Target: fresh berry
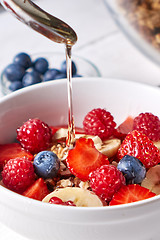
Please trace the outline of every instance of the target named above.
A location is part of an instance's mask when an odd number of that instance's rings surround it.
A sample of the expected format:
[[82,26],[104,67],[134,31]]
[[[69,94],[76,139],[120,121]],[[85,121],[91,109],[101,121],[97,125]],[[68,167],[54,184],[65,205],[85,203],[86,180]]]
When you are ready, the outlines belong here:
[[34,169],[32,162],[26,159],[18,157],[19,158],[11,159],[9,160],[4,167],[2,173],[2,179],[5,186],[11,190],[15,191],[16,192],[21,193],[27,189],[35,180],[35,176]]
[[61,74],[61,71],[57,69],[54,68],[52,69],[47,70],[45,74],[44,75],[43,79],[44,81],[48,81],[55,80],[56,77]]
[[33,158],[33,155],[27,151],[23,149],[19,143],[12,143],[10,144],[6,144],[0,145],[0,170],[2,170],[5,164],[11,159],[17,158],[18,157],[28,159],[30,162]]
[[141,186],[137,184],[132,184],[130,185],[122,186],[118,192],[114,194],[114,195],[109,205],[112,206],[112,205],[116,205],[130,203],[146,199],[156,196],[156,194],[148,190],[148,189]]
[[147,113],[142,113],[137,116],[134,120],[133,125],[133,129],[136,130],[140,131],[146,135],[149,139],[153,141],[157,141],[160,140],[160,119],[156,116],[151,113],[145,112]]
[[82,77],[82,75],[78,74],[76,74],[71,77],[75,78]]
[[76,206],[73,201],[71,201],[63,202],[60,198],[56,197],[52,197],[49,201],[50,204],[56,204],[61,205],[72,206]]
[[38,119],[34,118],[36,119],[31,119],[24,123],[21,127],[17,129],[17,140],[21,143],[22,147],[28,150],[33,154],[45,150],[50,146],[52,139],[52,134],[51,130],[47,124],[39,119]]
[[63,205],[64,202],[59,198],[57,197],[52,197],[49,201],[49,203],[54,204]]
[[147,169],[156,165],[159,163],[160,163],[160,153],[158,149],[150,139],[144,134],[136,130],[134,130],[126,136],[126,137],[123,141],[118,151],[117,156],[120,161],[125,155],[128,155],[133,156],[139,159],[144,165]]
[[133,183],[140,184],[142,182],[146,175],[146,169],[142,163],[139,159],[132,156],[126,155],[119,161],[117,168],[122,172],[126,179],[126,182],[132,184],[130,183],[135,184]]
[[34,70],[30,71],[32,72],[26,72],[22,80],[22,84],[24,88],[25,87],[38,83],[42,82],[42,79],[40,74]]
[[9,88],[11,91],[15,91],[22,88],[23,86],[21,81],[13,81],[15,82],[11,82],[10,86],[9,84]]
[[13,62],[17,64],[18,64],[26,69],[30,67],[31,67],[32,63],[30,56],[26,53],[24,52],[20,52],[22,53],[19,53],[14,57]]
[[134,119],[130,116],[128,117],[127,118],[127,119],[115,129],[114,134],[114,136],[120,139],[124,140],[124,139],[128,133],[132,131],[133,129],[133,121]]
[[111,165],[104,165],[99,168],[98,167],[95,171],[91,172],[89,176],[90,184],[91,187],[93,192],[94,192],[103,200],[109,202],[112,198],[113,194],[119,190],[121,186],[125,184],[125,179],[123,175],[115,166]]
[[38,58],[34,61],[33,66],[34,64],[34,69],[41,74],[43,74],[48,70],[49,64],[46,58],[41,57],[39,58]]
[[59,73],[61,74],[57,74],[55,77],[55,81],[57,79],[62,79],[66,78],[66,74],[62,73]]
[[40,177],[45,178],[43,179],[52,178],[56,177],[60,167],[60,161],[57,156],[56,154],[51,151],[41,151],[35,156],[34,160],[33,165],[35,169],[36,174]]
[[42,201],[42,200],[45,196],[49,194],[49,189],[48,191],[47,185],[43,179],[41,178],[40,178],[36,180],[30,187],[25,190],[25,192],[23,192],[23,195],[29,198],[31,198],[37,200]]
[[11,64],[10,64],[5,68],[4,73],[7,79],[12,82],[15,81],[21,81],[25,73],[25,69],[21,66],[17,64],[13,63]]
[[116,124],[114,121],[113,117],[109,111],[108,113],[105,109],[97,108],[98,109],[94,109],[87,114],[84,119],[83,124],[86,134],[91,135],[99,136],[102,139],[106,139],[110,137],[114,132]]
[[[65,75],[67,71],[67,66],[66,61],[63,61],[61,65],[61,70]],[[72,75],[78,74],[77,73],[77,69],[76,65],[74,61],[72,61],[72,66],[71,64],[72,68]]]
[[92,139],[81,138],[76,141],[76,143],[75,148],[70,150],[69,151],[67,159],[67,165],[70,171],[76,176],[82,180],[88,180],[89,178],[89,173],[102,165],[107,164],[109,164],[108,158],[97,150],[94,145],[94,143]]

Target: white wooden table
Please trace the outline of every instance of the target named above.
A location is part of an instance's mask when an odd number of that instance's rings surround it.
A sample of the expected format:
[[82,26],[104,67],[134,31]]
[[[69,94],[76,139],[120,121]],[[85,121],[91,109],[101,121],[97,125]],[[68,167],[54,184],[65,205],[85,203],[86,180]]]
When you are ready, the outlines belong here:
[[[100,71],[102,76],[105,77],[115,78],[141,82],[153,85],[160,85],[160,69],[141,54],[125,37],[117,27],[111,18],[102,0],[54,0],[37,0],[36,3],[47,11],[63,20],[73,27],[77,33],[78,37],[78,41],[73,49],[73,53],[86,58],[94,63]],[[1,11],[0,14],[0,72],[9,63],[11,62],[14,55],[19,52],[24,51],[29,53],[52,52],[56,51],[64,52],[64,46],[59,44],[54,43],[30,29],[5,11]],[[10,230],[1,224],[0,225],[0,240],[23,240],[27,239]],[[0,97],[4,97],[3,96],[0,90]]]

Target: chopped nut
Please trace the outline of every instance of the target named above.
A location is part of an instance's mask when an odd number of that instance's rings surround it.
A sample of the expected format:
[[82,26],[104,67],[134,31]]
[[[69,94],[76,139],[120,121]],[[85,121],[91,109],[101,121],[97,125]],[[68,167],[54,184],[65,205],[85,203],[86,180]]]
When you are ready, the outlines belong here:
[[63,160],[66,159],[68,151],[68,148],[63,144],[57,143],[59,144],[55,144],[51,147],[51,151],[52,151],[57,155],[59,159]]
[[73,185],[73,183],[68,179],[63,179],[59,181],[58,180],[56,187],[63,188],[68,187],[72,187]]
[[81,181],[79,185],[80,188],[86,189],[86,190],[90,188],[89,182],[87,181],[85,182]]
[[158,34],[156,34],[156,40],[160,45],[160,33]]

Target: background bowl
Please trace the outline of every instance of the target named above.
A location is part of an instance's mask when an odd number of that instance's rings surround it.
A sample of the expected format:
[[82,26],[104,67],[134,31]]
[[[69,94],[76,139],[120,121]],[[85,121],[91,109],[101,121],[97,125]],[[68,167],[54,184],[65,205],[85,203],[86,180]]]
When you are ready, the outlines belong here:
[[[85,58],[74,55],[72,57],[72,61],[74,61],[76,65],[77,69],[77,74],[82,76],[83,77],[100,77],[101,75],[98,69],[93,63],[86,59]],[[55,52],[50,52],[45,53],[39,53],[31,55],[32,62],[34,62],[37,58],[42,57],[47,59],[49,63],[49,68],[55,68],[60,70],[61,68],[62,62],[66,60],[65,55],[65,53]],[[8,94],[12,92],[9,88],[9,87],[11,83],[6,77],[3,70],[1,77],[1,88],[4,95]]]
[[[53,205],[24,197],[0,186],[0,221],[7,226],[30,239],[41,240],[47,239],[58,240],[69,240],[73,239],[82,240],[104,240],[108,239],[115,240],[136,240],[155,240],[159,239],[159,234],[160,196],[138,202],[116,206],[104,207],[78,208]],[[81,127],[83,119],[87,112],[95,108],[100,107],[105,108],[112,113],[117,124],[121,123],[129,115],[135,116],[141,112],[149,111],[160,117],[160,110],[159,106],[160,98],[160,89],[137,83],[120,80],[97,78],[78,78],[73,80],[73,106],[76,126]],[[65,79],[60,81],[47,82],[43,84],[38,84],[12,93],[0,99],[0,143],[8,143],[14,141],[16,134],[16,128],[28,119],[37,117],[44,121],[50,125],[62,125],[67,123],[67,84]]]
[[160,2],[156,1],[150,1],[121,0],[103,0],[112,17],[120,28],[134,45],[146,56],[155,63],[159,66],[160,62],[160,20],[159,22],[160,16]]

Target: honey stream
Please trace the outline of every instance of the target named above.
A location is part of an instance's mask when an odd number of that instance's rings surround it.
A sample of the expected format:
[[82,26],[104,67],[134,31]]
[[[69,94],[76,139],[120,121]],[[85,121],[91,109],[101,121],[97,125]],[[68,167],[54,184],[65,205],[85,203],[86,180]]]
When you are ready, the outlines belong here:
[[72,89],[72,68],[71,53],[72,47],[77,41],[77,36],[74,30],[67,24],[61,20],[53,16],[42,9],[30,0],[1,0],[1,3],[5,9],[15,16],[19,20],[29,26],[29,27],[55,42],[65,44],[66,50],[67,75],[68,95],[68,136],[66,142],[67,148],[73,148],[75,141],[75,134],[74,119],[73,112]]

